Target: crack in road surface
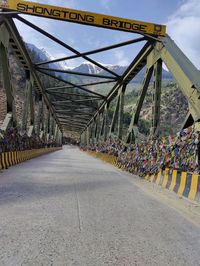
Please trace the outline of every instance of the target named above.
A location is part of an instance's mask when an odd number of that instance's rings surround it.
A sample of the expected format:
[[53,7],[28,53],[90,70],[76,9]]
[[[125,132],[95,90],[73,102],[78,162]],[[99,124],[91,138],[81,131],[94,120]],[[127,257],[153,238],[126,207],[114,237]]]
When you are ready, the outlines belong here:
[[74,187],[76,200],[77,206],[77,213],[78,225],[80,233],[82,230],[82,223],[80,211],[80,204],[78,196],[77,189],[76,188],[77,184],[75,183]]

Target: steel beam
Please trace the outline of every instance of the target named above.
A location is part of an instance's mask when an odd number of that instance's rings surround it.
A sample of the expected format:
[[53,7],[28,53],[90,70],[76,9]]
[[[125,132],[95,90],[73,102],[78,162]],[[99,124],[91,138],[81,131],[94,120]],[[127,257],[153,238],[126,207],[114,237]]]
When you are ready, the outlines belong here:
[[[81,105],[87,107],[91,107],[91,104],[89,103],[87,104],[88,101],[93,101],[94,100],[93,99],[89,99],[91,98],[80,100],[75,100],[71,98],[66,97],[68,98],[66,98],[60,95],[54,94],[52,94],[63,101],[60,101],[54,98],[54,104],[57,104],[57,102],[72,103],[74,103],[78,105],[78,103],[81,103]],[[95,100],[94,101],[99,100],[103,100],[101,99],[94,99]],[[96,108],[95,106],[92,107]]]
[[114,133],[117,120],[119,111],[120,99],[121,89],[118,93],[117,100],[115,108],[112,119],[110,128],[109,135],[110,136]]
[[[0,6],[5,11],[14,11],[35,16],[38,16],[46,18],[50,18],[55,20],[59,20],[91,26],[96,27],[100,27],[115,30],[141,34],[144,35],[146,34],[154,36],[165,36],[166,32],[166,26],[164,25],[157,24],[141,21],[111,16],[105,14],[101,14],[85,11],[66,8],[38,3],[28,1],[28,2],[25,1],[23,2],[15,0],[6,0],[6,3],[3,1]],[[89,19],[83,19],[87,17]]]
[[87,124],[83,121],[80,121],[72,119],[66,118],[65,119],[61,118],[60,121],[61,123],[66,122],[73,123],[79,125],[84,125]]
[[194,124],[194,120],[190,112],[188,112],[184,121],[182,124],[181,129],[180,127],[180,131],[183,129],[187,128],[193,125]]
[[88,117],[84,116],[70,115],[72,114],[68,115],[59,115],[58,117],[59,119],[63,119],[67,118],[76,119],[78,121],[88,121],[90,117],[89,115]]
[[[39,27],[38,27],[25,19],[21,17],[17,16],[17,19],[24,23],[35,30],[39,32],[50,39],[67,49],[75,54],[80,56],[81,54],[81,53],[72,47],[63,42],[54,36],[43,30]],[[87,56],[83,55],[81,57],[95,65],[109,73],[117,77],[120,77],[116,73],[108,69],[94,60],[90,58]]]
[[118,122],[118,132],[117,134],[119,139],[122,139],[123,134],[123,130],[124,114],[124,97],[126,89],[126,84],[124,84],[120,93],[119,100],[119,107]]
[[95,130],[94,128],[95,131],[94,132],[95,136],[94,137],[95,143],[98,143],[98,136],[99,126],[100,116],[99,113],[95,120]]
[[[128,84],[141,70],[146,64],[148,55],[150,54],[153,49],[153,47],[152,42],[148,41],[140,51],[139,53],[132,62],[129,66],[125,72],[109,93],[106,98],[100,106],[99,108],[94,115],[94,118],[101,112],[103,111],[104,107],[107,103],[109,103],[115,98],[123,84]],[[92,121],[92,120],[87,124],[89,125]]]
[[46,118],[45,129],[45,137],[48,143],[49,140],[50,132],[50,114],[51,116],[49,109],[47,108]]
[[104,125],[103,136],[103,140],[106,141],[107,139],[108,134],[109,130],[108,121],[108,112],[109,104],[106,104],[104,108]]
[[7,102],[7,113],[12,113],[13,111],[13,101],[14,103],[13,88],[11,82],[10,68],[9,65],[8,52],[6,47],[5,47],[2,42],[0,45],[0,58],[2,67],[3,77],[3,83],[6,94]]
[[69,126],[71,128],[73,128],[81,130],[85,127],[77,125],[73,125],[72,123],[63,123],[63,125],[65,128]]
[[21,129],[22,133],[27,133],[28,123],[29,106],[30,104],[29,99],[30,101],[30,88],[32,85],[30,81],[30,72],[28,71],[26,71],[26,78],[25,95],[25,99],[23,111],[22,123],[22,127]]
[[19,33],[12,19],[10,18],[4,18],[4,22],[6,26],[7,30],[10,34],[12,38],[13,43],[17,48],[21,58],[22,58],[22,63],[25,68],[26,69],[30,70],[31,73],[34,79],[36,86],[37,91],[42,94],[44,99],[45,104],[49,107],[56,120],[56,121],[58,124],[60,126],[58,121],[56,117],[55,111],[48,99],[47,95],[45,94],[44,89],[38,76],[34,68],[31,60],[25,46]]
[[154,77],[153,92],[153,96],[152,115],[152,123],[151,134],[153,135],[159,133],[160,125],[160,110],[161,92],[162,73],[162,61],[160,58],[156,63],[154,67]]
[[77,88],[88,93],[104,98],[106,97],[100,94],[89,90],[85,88],[78,85],[76,85],[59,77],[53,75],[43,71],[39,70],[37,70],[43,74],[55,79],[64,83],[68,84],[72,86],[74,86],[74,88]]
[[[98,85],[107,84],[117,82],[114,80],[107,80],[105,81],[93,82],[82,84],[77,84],[82,87],[86,87]],[[59,86],[51,88],[46,88],[46,90],[47,92],[57,90],[68,89],[72,89],[76,87],[75,83],[73,86]],[[65,92],[58,92],[61,93],[65,93],[70,95],[70,92],[69,94],[66,90]],[[78,94],[76,95],[80,95],[82,94]],[[75,93],[72,94],[75,95]],[[85,96],[87,95],[82,95]]]
[[138,131],[137,127],[139,119],[139,117],[143,104],[145,98],[149,85],[153,72],[153,67],[148,68],[150,69],[147,68],[145,76],[143,82],[142,88],[136,104],[136,109],[133,113],[130,124],[128,130],[127,138],[126,139],[126,143],[130,143],[134,140],[135,141],[138,135]]
[[75,103],[79,103],[86,102],[90,101],[90,102],[102,100],[102,99],[97,98],[87,99],[80,99],[74,100],[69,98],[69,99],[62,101],[59,102],[71,103],[71,102]]
[[39,71],[45,71],[56,72],[65,74],[76,75],[88,77],[102,78],[105,79],[111,79],[116,81],[116,77],[110,76],[108,76],[96,74],[85,73],[72,71],[53,68],[37,67],[36,69]]
[[43,111],[43,105],[42,96],[43,95],[39,94],[39,98],[37,102],[38,106],[38,113],[36,118],[36,122],[35,129],[36,133],[39,137],[41,129],[41,119]]
[[91,55],[94,54],[98,53],[103,52],[114,49],[124,46],[140,42],[147,40],[147,37],[142,37],[138,38],[131,40],[119,43],[109,46],[108,46],[101,48],[97,49],[82,53],[79,54],[81,55],[75,55],[61,58],[48,61],[42,62],[35,64],[38,66],[48,64],[55,63],[57,62],[69,60],[79,58],[83,56]]
[[157,52],[169,70],[171,72],[180,88],[187,99],[188,100],[190,112],[195,122],[200,120],[200,78],[199,71],[184,54],[180,49],[168,35],[164,38],[160,38],[162,43],[157,48]]
[[143,104],[145,98],[149,85],[153,72],[153,67],[150,67],[152,68],[146,70],[146,72],[143,83],[141,91],[136,105],[136,110],[133,116],[133,119],[132,124],[136,124],[137,126],[139,119],[139,117]]
[[80,123],[73,121],[68,120],[64,120],[63,122],[62,120],[62,125],[66,125],[67,124],[73,126],[71,125],[83,128],[85,125],[84,123]]
[[5,90],[6,94],[7,104],[7,114],[1,127],[2,130],[6,130],[10,125],[11,123],[15,128],[17,125],[16,115],[14,101],[13,88],[11,80],[10,67],[9,65],[8,52],[9,41],[10,35],[5,26],[5,24],[1,24],[0,27],[0,59],[2,68],[3,78],[3,86]]
[[[87,110],[91,112],[93,112],[93,110],[97,110],[97,107],[92,106],[84,104],[77,105],[75,104],[70,104],[66,105],[64,102],[63,104],[54,102],[53,104],[55,107],[55,108],[63,109],[64,111],[66,107],[66,109],[72,108],[72,111],[75,107],[75,109],[79,108],[81,110],[82,107],[84,109],[82,110]],[[58,109],[54,109],[56,110]]]

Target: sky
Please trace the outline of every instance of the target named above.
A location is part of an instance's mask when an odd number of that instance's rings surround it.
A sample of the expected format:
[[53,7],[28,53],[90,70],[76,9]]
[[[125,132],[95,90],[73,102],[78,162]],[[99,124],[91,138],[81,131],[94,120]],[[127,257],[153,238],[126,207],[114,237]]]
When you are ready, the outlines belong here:
[[[167,32],[170,36],[197,67],[200,68],[200,0],[123,0],[60,0],[56,1],[52,0],[37,0],[33,1],[46,4],[55,5],[70,8],[126,18],[167,25]],[[117,31],[93,27],[77,24],[24,15],[25,18],[73,47],[81,52],[96,49],[105,46],[139,37],[138,35],[131,33]],[[21,23],[17,22],[17,26],[20,32],[23,37],[24,41],[35,44],[39,48],[44,48],[52,57],[57,58],[73,54],[72,53],[49,40],[33,30]],[[128,65],[141,48],[141,44],[134,44],[128,47],[116,49],[112,51],[101,53],[90,57],[101,63],[107,64]],[[80,60],[71,60],[67,62],[68,66],[76,66],[86,60],[78,59]]]

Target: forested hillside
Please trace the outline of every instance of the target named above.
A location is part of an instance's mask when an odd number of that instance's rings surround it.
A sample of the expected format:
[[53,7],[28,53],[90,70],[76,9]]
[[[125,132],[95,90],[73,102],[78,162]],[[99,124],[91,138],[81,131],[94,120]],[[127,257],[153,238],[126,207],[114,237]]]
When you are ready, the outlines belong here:
[[[172,76],[167,71],[163,70],[163,77],[164,81],[162,86],[161,109],[161,126],[163,134],[174,133],[179,129],[183,121],[188,109],[187,101],[173,80]],[[18,120],[20,122],[22,115],[22,108],[24,101],[25,93],[25,76],[24,72],[13,55],[11,50],[9,56],[11,70],[12,82],[13,83],[16,96],[16,103]],[[132,114],[134,111],[141,88],[142,79],[145,70],[143,70],[131,83],[128,87],[125,97],[125,113],[124,130],[128,127]],[[148,134],[151,125],[152,111],[152,83],[151,83],[141,111],[140,130],[144,133]],[[29,44],[27,46],[30,56],[34,62],[39,62],[49,60],[48,54],[33,45]],[[5,92],[2,85],[2,75],[0,81],[0,122],[2,123],[6,113],[6,99]],[[39,74],[45,88],[57,86],[67,85],[43,74]],[[85,63],[70,70],[75,71],[79,71],[81,70],[86,73],[98,73],[101,71],[88,63]],[[107,85],[101,85],[94,87],[89,88],[102,94],[106,95],[113,86],[109,84]],[[86,79],[67,74],[65,74],[61,77],[74,82],[84,83]],[[114,71],[123,72],[126,68],[119,66],[110,66],[108,67]],[[114,109],[114,101],[111,105],[111,109],[109,114],[110,120]],[[56,64],[53,68],[68,68],[62,64]],[[83,95],[84,93],[75,88],[75,92]],[[54,100],[56,96],[51,95],[50,98]],[[92,104],[97,107],[97,103],[93,102]],[[72,89],[68,89],[68,92],[72,92]],[[57,99],[61,100],[60,97]]]

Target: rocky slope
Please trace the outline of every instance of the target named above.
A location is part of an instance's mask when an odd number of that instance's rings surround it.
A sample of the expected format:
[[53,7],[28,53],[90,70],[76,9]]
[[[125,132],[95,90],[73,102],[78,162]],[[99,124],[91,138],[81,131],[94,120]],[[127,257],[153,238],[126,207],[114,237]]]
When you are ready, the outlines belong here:
[[[14,84],[13,89],[15,97],[15,102],[17,117],[19,121],[20,121],[22,117],[22,113],[25,95],[24,95],[25,79],[24,71],[23,70],[14,56],[11,50],[9,53],[10,68],[11,72],[12,84]],[[1,63],[0,65],[0,123],[2,123],[5,117],[6,113],[6,95],[5,91],[3,87],[2,76]]]
[[[75,67],[69,67],[67,63],[67,61],[63,61],[55,63],[49,65],[51,68],[67,70],[67,71],[80,72],[88,74],[111,75],[106,71],[88,61],[83,62],[79,65]],[[32,51],[33,62],[38,62],[38,60],[34,59],[40,57],[40,62],[44,62],[49,61],[55,59],[55,58],[48,53],[45,49],[40,49],[34,45],[32,44],[27,44],[28,49]],[[119,75],[123,74],[127,67],[128,66],[115,65],[107,64],[103,64],[99,62],[101,64],[105,67]],[[146,70],[144,68],[134,79],[132,82],[135,83],[142,83],[143,81],[144,74]],[[163,70],[163,80],[168,81],[172,80],[172,76],[169,72],[164,69]],[[90,78],[79,77],[79,81],[82,82],[86,80],[91,82]],[[65,74],[58,73],[61,77],[62,76],[66,77]],[[42,66],[47,67],[47,64]],[[94,81],[94,79],[91,80]]]

